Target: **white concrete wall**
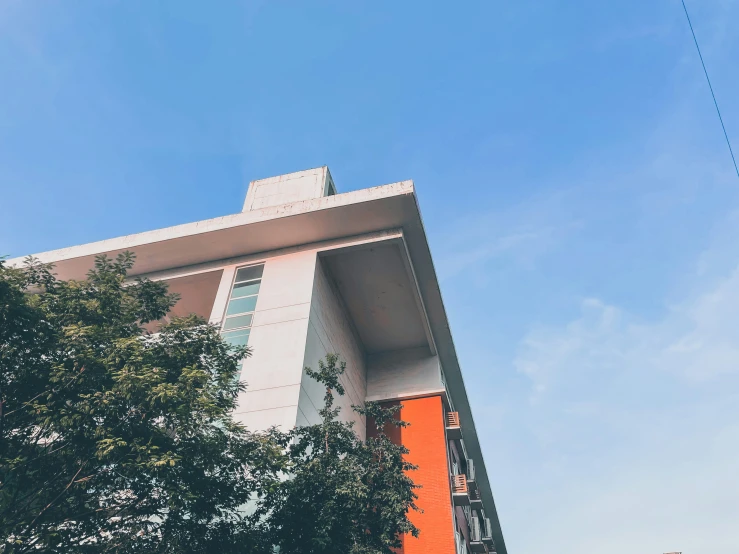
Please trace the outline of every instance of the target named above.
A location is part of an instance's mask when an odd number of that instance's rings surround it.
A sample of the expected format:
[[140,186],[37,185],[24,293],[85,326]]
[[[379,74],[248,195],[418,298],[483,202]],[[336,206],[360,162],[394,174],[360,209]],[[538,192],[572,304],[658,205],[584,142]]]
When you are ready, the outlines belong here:
[[322,197],[328,195],[331,179],[326,166],[322,167],[254,181],[250,183],[244,205],[243,211],[248,211]]
[[212,323],[219,322],[223,316],[236,267],[263,261],[265,266],[249,342],[254,355],[245,361],[241,378],[247,383],[247,390],[240,394],[234,418],[253,430],[263,430],[273,425],[290,428],[296,425],[314,424],[320,421],[319,411],[323,405],[324,387],[305,374],[304,367],[318,368],[318,361],[330,353],[337,353],[346,364],[346,371],[341,380],[347,394],[336,399],[342,419],[355,422],[355,428],[361,437],[365,436],[366,421],[350,407],[371,400],[393,399],[443,391],[439,361],[426,347],[366,356],[343,302],[318,254],[319,249],[308,247],[269,254],[261,259],[254,259],[225,267],[211,318]]
[[347,365],[342,381],[347,395],[337,399],[342,419],[355,421],[358,434],[364,438],[366,421],[350,408],[373,399],[405,397],[442,389],[438,360],[424,348],[374,355],[368,358],[353,326],[342,299],[319,256],[319,252],[386,240],[384,232],[289,249],[215,263],[198,269],[212,271],[217,268],[223,270],[210,321],[218,325],[224,316],[236,268],[263,262],[265,266],[249,342],[254,355],[245,361],[241,377],[247,383],[247,390],[240,394],[234,418],[253,430],[263,430],[275,424],[286,428],[319,422],[325,388],[303,373],[305,365],[317,370],[318,361],[330,353],[337,353]]
[[[341,380],[346,392],[345,396],[336,398],[336,405],[341,407],[341,419],[355,421],[355,428],[360,437],[364,438],[366,429],[366,421],[352,410],[351,405],[363,405],[366,394],[366,374],[365,357],[361,344],[354,331],[344,306],[324,267],[319,258],[316,264],[304,362],[304,366],[318,370],[318,361],[325,357],[327,353],[337,353],[346,364],[346,370]],[[312,424],[320,421],[319,411],[323,405],[325,388],[304,373],[301,384],[298,412],[298,424]]]
[[[246,382],[247,390],[240,394],[234,418],[254,431],[263,430],[275,424],[287,430],[296,425],[306,341],[316,260],[316,250],[306,250],[275,256],[266,260],[249,341],[253,354],[244,363],[241,379]],[[225,309],[225,302],[218,313]],[[225,299],[219,294],[221,302]]]
[[443,391],[445,387],[442,383],[440,365],[438,357],[430,355],[428,348],[416,348],[405,350],[376,354],[369,357],[367,361],[367,387],[366,396],[367,400],[382,400],[416,396]]

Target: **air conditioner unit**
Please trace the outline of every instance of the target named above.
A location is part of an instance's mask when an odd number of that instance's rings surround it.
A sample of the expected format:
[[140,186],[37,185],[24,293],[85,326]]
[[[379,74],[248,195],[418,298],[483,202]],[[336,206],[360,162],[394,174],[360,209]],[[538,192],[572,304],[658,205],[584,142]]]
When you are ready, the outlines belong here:
[[489,518],[484,518],[484,528],[482,531],[482,540],[492,542],[492,530],[491,523]]
[[481,542],[482,538],[480,520],[477,516],[472,516],[470,523],[470,538],[471,542]]

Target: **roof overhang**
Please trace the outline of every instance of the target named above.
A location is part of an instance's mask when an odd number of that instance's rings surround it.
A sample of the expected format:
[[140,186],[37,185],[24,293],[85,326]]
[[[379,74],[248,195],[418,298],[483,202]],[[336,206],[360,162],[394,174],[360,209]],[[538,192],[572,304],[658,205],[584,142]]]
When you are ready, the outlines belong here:
[[326,249],[319,254],[341,297],[348,315],[367,355],[425,347],[430,355],[436,355],[432,334],[404,240],[403,233],[399,230],[396,236],[352,246]]
[[[478,482],[486,510],[491,520],[497,552],[503,554],[507,552],[460,368],[412,181],[405,181],[392,184],[267,208],[36,254],[41,262],[54,263],[57,276],[61,279],[83,279],[99,254],[113,256],[128,249],[138,256],[131,275],[139,275],[313,243],[393,229],[402,229],[408,253],[436,348],[443,368],[452,402],[459,413],[467,452],[476,462]],[[23,258],[15,258],[7,262],[12,265],[22,265]]]
[[[84,279],[88,270],[93,266],[95,256],[102,254],[113,256],[128,249],[136,254],[136,262],[131,275],[148,274],[163,270],[232,258],[389,229],[401,228],[403,222],[413,219],[416,210],[412,181],[407,181],[379,187],[260,209],[56,250],[33,255],[42,262],[53,262],[59,279]],[[21,265],[23,258],[8,260],[11,265]]]

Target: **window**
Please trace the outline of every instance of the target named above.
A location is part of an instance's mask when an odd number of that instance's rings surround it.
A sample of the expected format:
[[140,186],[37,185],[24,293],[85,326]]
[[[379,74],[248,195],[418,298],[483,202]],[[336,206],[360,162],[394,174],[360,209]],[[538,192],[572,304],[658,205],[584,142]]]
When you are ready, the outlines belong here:
[[226,342],[234,346],[247,346],[261,281],[264,264],[238,268],[235,279],[230,295],[222,328],[222,334]]
[[467,547],[466,542],[463,535],[457,530],[455,530],[455,534],[456,552],[458,554],[468,554],[468,550]]

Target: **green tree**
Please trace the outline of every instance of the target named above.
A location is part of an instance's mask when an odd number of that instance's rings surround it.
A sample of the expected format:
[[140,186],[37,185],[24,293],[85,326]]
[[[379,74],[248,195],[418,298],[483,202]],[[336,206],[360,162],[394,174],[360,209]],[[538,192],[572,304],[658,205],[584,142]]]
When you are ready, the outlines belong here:
[[401,545],[400,536],[406,532],[418,537],[419,530],[408,520],[408,513],[416,508],[415,486],[408,474],[416,468],[403,459],[408,451],[401,445],[394,444],[385,432],[387,425],[407,426],[394,417],[400,406],[385,408],[374,402],[353,409],[367,418],[371,437],[364,441],[359,439],[351,424],[339,420],[339,408],[334,406],[334,394],[343,395],[345,391],[339,379],[346,367],[336,354],[329,354],[316,371],[306,368],[307,374],[326,386],[324,405],[320,412],[322,422],[316,425],[296,428],[285,435],[284,441],[291,445],[287,448],[285,469],[290,476],[263,499],[259,516],[264,522],[270,544],[279,546],[280,554],[388,554]]
[[274,480],[281,461],[282,446],[270,434],[252,435],[230,419],[241,386],[238,382],[240,361],[249,351],[227,347],[216,328],[193,316],[173,321],[151,336],[141,326],[163,317],[178,299],[162,284],[144,280],[124,282],[134,257],[126,252],[113,261],[100,256],[85,281],[57,281],[46,266],[31,261],[21,270],[0,265],[0,527],[1,552],[85,552],[122,551],[153,552],[237,552],[250,540],[248,520],[240,507]]

